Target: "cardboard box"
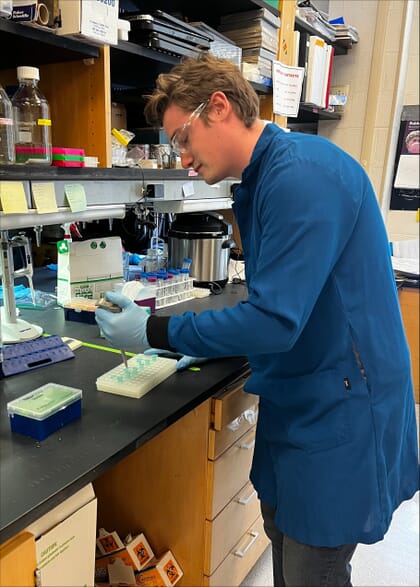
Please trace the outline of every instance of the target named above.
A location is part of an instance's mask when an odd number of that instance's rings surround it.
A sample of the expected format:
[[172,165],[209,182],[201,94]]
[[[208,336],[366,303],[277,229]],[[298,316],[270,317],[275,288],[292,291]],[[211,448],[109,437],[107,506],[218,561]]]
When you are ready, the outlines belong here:
[[101,44],[107,44],[116,45],[118,42],[118,26],[119,0],[60,0],[59,4],[59,8],[61,15],[61,27],[57,28],[57,34],[62,35],[74,35],[83,37]]
[[107,555],[124,548],[124,545],[117,533],[118,532],[107,532],[104,528],[100,528],[98,533],[98,537],[96,541],[97,548],[102,555]]
[[35,21],[37,17],[37,0],[13,0],[12,16],[12,20],[17,21],[24,21],[28,22]]
[[132,559],[136,562],[136,566],[137,570],[141,570],[149,565],[154,558],[154,553],[144,534],[141,533],[131,540],[126,546],[126,550],[130,555]]
[[[105,581],[109,575],[111,565],[114,570],[114,575],[119,570],[123,569],[125,577],[128,571],[124,567],[130,567],[132,572],[141,570],[151,564],[154,559],[154,553],[144,534],[142,532],[124,546],[116,532],[107,533],[101,528],[97,542],[98,550],[104,555],[97,558],[95,564],[95,576],[97,581]],[[118,548],[121,543],[122,548]]]
[[57,246],[57,303],[63,305],[73,298],[80,297],[91,299],[98,299],[107,291],[112,290],[115,282],[122,281],[123,277],[122,245],[120,237],[107,237],[77,242],[70,242],[66,240],[58,241]]
[[106,555],[96,558],[95,563],[95,579],[97,582],[103,581],[107,581],[109,576],[109,570],[110,566],[114,564],[116,560],[121,560],[122,566],[130,568],[133,574],[136,569],[136,562],[127,551],[125,548]]
[[36,556],[39,580],[43,587],[73,587],[94,587],[97,501],[91,483],[84,488],[29,526],[27,530],[36,536]]
[[126,107],[124,104],[120,104],[115,102],[111,102],[111,128],[115,128],[118,130],[127,129],[127,116]]
[[141,586],[146,587],[170,587],[176,584],[183,575],[182,571],[171,551],[168,551],[161,556],[153,560],[151,565],[139,572],[136,576],[136,583]]

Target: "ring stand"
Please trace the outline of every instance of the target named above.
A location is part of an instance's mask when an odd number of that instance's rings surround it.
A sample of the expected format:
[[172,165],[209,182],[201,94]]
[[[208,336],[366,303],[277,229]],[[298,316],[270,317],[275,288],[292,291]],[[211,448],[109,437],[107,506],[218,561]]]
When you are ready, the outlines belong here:
[[35,339],[42,335],[43,330],[40,326],[32,324],[20,318],[17,318],[16,304],[14,294],[14,269],[12,247],[7,231],[0,231],[1,259],[2,281],[3,289],[4,305],[1,309],[1,340],[2,344],[8,344],[21,342]]

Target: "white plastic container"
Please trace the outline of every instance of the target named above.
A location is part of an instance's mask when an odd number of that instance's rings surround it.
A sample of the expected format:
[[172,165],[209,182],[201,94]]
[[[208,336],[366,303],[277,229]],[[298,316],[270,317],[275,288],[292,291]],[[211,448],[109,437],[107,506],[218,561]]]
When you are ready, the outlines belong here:
[[73,420],[81,417],[81,408],[82,390],[54,383],[48,383],[6,404],[12,431],[41,440]]

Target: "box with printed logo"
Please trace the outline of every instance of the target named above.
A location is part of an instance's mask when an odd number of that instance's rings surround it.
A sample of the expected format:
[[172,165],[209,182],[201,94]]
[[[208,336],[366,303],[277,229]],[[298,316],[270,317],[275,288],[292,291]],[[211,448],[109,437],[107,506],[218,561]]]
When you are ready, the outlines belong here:
[[136,574],[136,583],[143,587],[171,587],[179,581],[183,575],[182,571],[171,551],[167,550],[163,555],[154,559],[148,567]]
[[118,45],[118,28],[119,0],[91,0],[87,1],[77,0],[60,0],[59,4],[59,8],[61,15],[61,27],[57,27],[57,34],[62,35],[74,35],[83,37],[93,41],[99,44],[105,44]]

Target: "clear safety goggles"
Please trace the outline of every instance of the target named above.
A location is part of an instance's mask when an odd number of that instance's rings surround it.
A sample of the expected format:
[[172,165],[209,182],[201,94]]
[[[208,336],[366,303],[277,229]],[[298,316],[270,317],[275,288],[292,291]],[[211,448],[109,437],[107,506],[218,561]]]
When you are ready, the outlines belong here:
[[202,113],[208,104],[209,100],[205,100],[207,101],[201,103],[190,115],[186,121],[183,125],[173,136],[171,140],[171,147],[175,154],[180,155],[184,153],[188,150],[189,146],[189,135],[191,126],[194,121],[199,118]]

